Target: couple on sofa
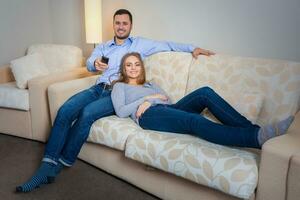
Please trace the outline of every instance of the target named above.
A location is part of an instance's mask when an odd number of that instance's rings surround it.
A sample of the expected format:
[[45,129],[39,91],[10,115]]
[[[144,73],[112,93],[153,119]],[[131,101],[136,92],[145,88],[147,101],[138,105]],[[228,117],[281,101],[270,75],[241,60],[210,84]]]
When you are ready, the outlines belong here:
[[[159,42],[137,37],[129,37],[132,26],[132,14],[127,10],[121,9],[115,12],[113,19],[113,26],[115,35],[114,39],[103,44],[98,45],[87,62],[88,71],[102,71],[103,73],[95,85],[73,96],[65,102],[58,112],[47,144],[42,162],[40,167],[30,180],[15,189],[19,192],[28,192],[41,185],[51,183],[64,167],[73,165],[81,148],[88,136],[91,125],[98,119],[115,113],[120,117],[130,117],[139,124],[142,128],[163,131],[187,134],[191,134],[219,144],[236,146],[260,148],[265,141],[279,134],[283,134],[292,122],[293,116],[275,124],[276,129],[272,126],[261,127],[253,124],[234,109],[211,89],[207,87],[199,89],[184,97],[175,104],[171,103],[164,91],[156,83],[146,81],[145,70],[142,59],[155,53],[165,51],[174,51],[191,52],[194,58],[201,54],[209,56],[215,53],[189,45],[179,44],[168,42]],[[217,124],[206,119],[199,114],[204,108],[208,108],[223,124]],[[105,56],[109,58],[108,64],[100,58]]]

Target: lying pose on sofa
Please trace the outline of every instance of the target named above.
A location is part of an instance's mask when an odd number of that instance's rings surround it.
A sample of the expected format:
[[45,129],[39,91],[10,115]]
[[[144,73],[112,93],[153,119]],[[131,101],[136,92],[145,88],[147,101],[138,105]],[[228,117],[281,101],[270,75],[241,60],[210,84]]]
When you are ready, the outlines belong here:
[[[259,148],[269,139],[278,135],[284,134],[293,120],[293,115],[281,121],[274,125],[270,125],[263,127],[253,124],[239,113],[209,87],[205,87],[198,89],[184,97],[175,104],[171,104],[170,100],[162,89],[154,83],[150,82],[146,82],[145,68],[141,56],[137,53],[129,53],[124,56],[121,63],[120,77],[113,86],[112,95],[112,100],[115,111],[119,117],[126,117],[131,116],[132,119],[144,129],[146,129],[194,135],[214,143],[233,146]],[[198,114],[207,107],[223,124],[215,123]]]
[[[28,192],[42,184],[46,184],[54,181],[54,179],[64,166],[71,167],[76,160],[82,146],[88,137],[90,128],[94,121],[103,117],[115,114],[111,100],[111,88],[110,81],[117,80],[121,57],[128,52],[139,51],[144,58],[158,52],[168,51],[187,52],[191,53],[195,58],[201,54],[209,56],[215,53],[204,49],[194,47],[193,45],[179,44],[171,42],[160,42],[138,37],[129,37],[132,26],[132,15],[128,10],[122,9],[116,11],[113,18],[114,39],[97,46],[90,57],[87,61],[87,67],[89,71],[101,71],[102,75],[98,79],[95,85],[71,97],[62,105],[57,114],[45,151],[41,166],[29,181],[15,189],[19,192]],[[106,59],[100,59],[106,57]]]

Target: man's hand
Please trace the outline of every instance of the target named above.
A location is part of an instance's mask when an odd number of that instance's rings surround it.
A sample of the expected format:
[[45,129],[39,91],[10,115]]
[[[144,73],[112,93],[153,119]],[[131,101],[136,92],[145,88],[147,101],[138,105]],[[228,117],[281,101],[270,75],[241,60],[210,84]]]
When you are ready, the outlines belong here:
[[192,55],[196,60],[198,56],[201,55],[207,55],[205,56],[215,55],[215,53],[211,51],[199,48],[195,48],[192,53]]
[[151,105],[151,103],[147,101],[143,102],[138,108],[138,109],[136,113],[136,117],[139,118]]
[[101,62],[101,60],[102,59],[98,58],[94,61],[94,65],[97,70],[102,72],[106,70],[108,67],[109,66],[105,63]]
[[163,101],[167,101],[168,99],[168,97],[164,95],[160,94],[152,94],[154,95],[149,95],[145,97],[146,101],[148,99],[161,99]]

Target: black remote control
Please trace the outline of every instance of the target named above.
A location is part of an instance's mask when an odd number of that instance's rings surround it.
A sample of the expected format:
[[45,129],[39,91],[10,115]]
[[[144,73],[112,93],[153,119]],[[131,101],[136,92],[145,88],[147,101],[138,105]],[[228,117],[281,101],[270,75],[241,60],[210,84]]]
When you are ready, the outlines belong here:
[[108,64],[109,60],[109,58],[104,56],[102,56],[101,61],[103,63],[104,63]]

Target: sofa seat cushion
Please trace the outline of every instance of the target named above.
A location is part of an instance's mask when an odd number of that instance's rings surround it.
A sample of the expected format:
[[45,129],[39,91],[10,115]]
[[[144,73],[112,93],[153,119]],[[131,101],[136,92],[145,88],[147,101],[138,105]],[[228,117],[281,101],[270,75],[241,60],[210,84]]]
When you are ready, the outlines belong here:
[[94,122],[90,130],[90,133],[87,141],[100,144],[113,148],[120,150],[125,150],[125,146],[128,136],[133,135],[140,132],[140,130],[142,130],[139,126],[135,124],[133,120],[129,118],[120,118],[114,115],[115,116],[111,116],[103,118],[102,118]]
[[253,193],[257,185],[258,177],[258,157],[256,154],[243,150],[228,147],[211,143],[201,139],[188,135],[142,130],[138,134],[130,135],[127,141],[125,152],[125,156],[148,165],[176,175],[200,184],[215,188],[226,193],[240,198],[244,198],[248,199]]
[[21,89],[17,87],[16,82],[7,82],[9,83],[0,84],[0,107],[3,107],[17,109],[28,111],[29,109],[29,91],[26,89]]

